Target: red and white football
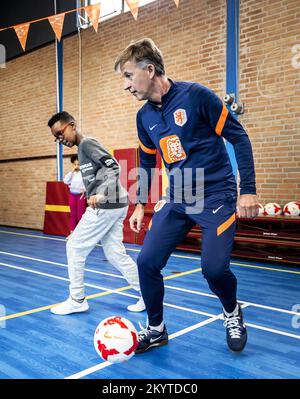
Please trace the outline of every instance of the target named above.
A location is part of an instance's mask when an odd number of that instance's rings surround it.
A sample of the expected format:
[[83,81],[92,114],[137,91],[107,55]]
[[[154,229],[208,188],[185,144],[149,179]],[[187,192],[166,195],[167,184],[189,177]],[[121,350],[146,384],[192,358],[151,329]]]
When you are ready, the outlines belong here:
[[282,209],[280,205],[278,203],[272,202],[271,203],[267,203],[264,207],[264,215],[275,216],[280,215],[282,213]]
[[300,214],[300,202],[296,201],[292,201],[285,204],[285,206],[283,208],[283,212],[285,216],[299,216]]

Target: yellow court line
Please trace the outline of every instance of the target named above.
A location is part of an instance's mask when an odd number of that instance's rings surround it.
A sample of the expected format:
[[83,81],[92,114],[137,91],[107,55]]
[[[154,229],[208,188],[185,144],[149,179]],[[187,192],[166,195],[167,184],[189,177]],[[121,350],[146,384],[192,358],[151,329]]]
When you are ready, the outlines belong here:
[[[235,262],[230,262],[230,265],[246,267],[251,268],[281,272],[292,274],[300,275],[300,272],[291,270],[279,269],[270,267],[260,266],[251,265]],[[7,231],[0,230],[0,233],[3,233],[12,234],[31,237],[35,238],[39,238],[53,240],[62,241],[66,241],[66,239],[62,239],[58,238],[42,236],[33,235],[22,233],[18,233]],[[200,259],[201,258],[190,256],[186,256],[182,255],[172,254],[171,257],[173,257],[187,259],[199,261]],[[130,248],[126,247],[126,250],[136,252],[140,252],[140,249]],[[96,245],[97,246],[102,247],[101,243]]]
[[167,276],[162,279],[166,280],[172,279],[178,277],[179,277],[190,274],[197,272],[202,270],[202,268],[196,268],[198,269],[194,269],[189,271],[178,273],[177,273]]
[[[31,314],[40,312],[49,309],[58,305],[60,304],[58,303],[54,304],[53,304],[42,307],[37,308],[21,312],[18,313],[0,317],[0,322],[6,320]],[[104,296],[118,292],[125,291],[131,289],[132,287],[130,284],[129,286],[125,286],[117,289],[107,291],[94,294],[87,296],[86,299],[91,299]],[[180,277],[187,274],[195,273],[201,270],[201,268],[197,268],[186,272],[179,273],[177,274],[164,277],[164,280]]]
[[[0,317],[0,322],[6,320],[31,314],[40,312],[51,308],[56,306],[60,304],[61,303],[55,303],[57,304],[53,304],[42,307],[37,308],[22,312],[6,316]],[[112,294],[116,292],[124,291],[129,289],[133,287],[130,286],[126,286],[113,290],[111,290],[87,296],[86,299],[90,299],[107,295]]]
[[37,308],[30,310],[18,313],[0,317],[0,322],[6,320],[14,318],[19,317],[30,314],[40,312],[44,310],[45,310],[49,309],[57,304],[53,305],[49,305],[42,307]]

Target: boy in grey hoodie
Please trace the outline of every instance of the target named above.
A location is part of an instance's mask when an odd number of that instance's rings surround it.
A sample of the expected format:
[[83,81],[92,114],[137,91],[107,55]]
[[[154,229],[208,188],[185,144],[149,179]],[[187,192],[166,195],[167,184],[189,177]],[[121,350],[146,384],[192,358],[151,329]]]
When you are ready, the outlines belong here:
[[[138,273],[136,264],[126,252],[123,242],[123,222],[128,212],[128,196],[126,191],[120,183],[120,167],[115,158],[110,155],[100,144],[97,140],[84,136],[77,130],[76,121],[69,113],[63,111],[52,116],[48,124],[56,141],[69,147],[78,146],[78,156],[88,204],[88,208],[68,240],[67,245],[68,270],[70,281],[70,295],[68,299],[51,309],[52,313],[62,315],[87,311],[89,307],[84,293],[84,269],[86,258],[100,240],[101,241],[104,253],[108,261],[119,270],[136,291],[140,292]],[[128,310],[137,312],[145,310],[145,305],[141,296],[136,304],[128,306]]]

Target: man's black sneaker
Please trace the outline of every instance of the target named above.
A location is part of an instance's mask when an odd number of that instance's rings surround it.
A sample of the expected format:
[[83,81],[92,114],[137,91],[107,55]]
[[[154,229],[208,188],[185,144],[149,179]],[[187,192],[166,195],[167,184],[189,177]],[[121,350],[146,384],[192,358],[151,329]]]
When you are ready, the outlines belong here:
[[238,310],[232,315],[228,317],[224,314],[224,325],[226,328],[226,336],[227,342],[229,349],[235,352],[239,352],[243,350],[246,344],[247,340],[247,331],[245,325],[243,321],[243,317],[242,310],[238,303]]
[[142,353],[153,347],[157,347],[162,346],[168,344],[168,335],[165,325],[162,332],[157,331],[152,329],[151,330],[149,326],[148,327],[138,332],[138,345],[136,350],[135,351],[136,354]]

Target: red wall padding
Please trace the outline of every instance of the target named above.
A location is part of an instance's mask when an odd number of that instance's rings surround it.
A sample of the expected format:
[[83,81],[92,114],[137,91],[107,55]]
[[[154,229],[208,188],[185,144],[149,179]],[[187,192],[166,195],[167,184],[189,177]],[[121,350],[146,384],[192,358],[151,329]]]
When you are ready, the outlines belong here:
[[[69,231],[70,213],[66,212],[48,211],[46,209],[44,219],[44,233],[47,234],[60,235],[65,236],[69,235]],[[67,206],[69,205],[68,198],[69,193],[68,186],[61,182],[46,182],[46,205],[62,205]]]
[[[134,233],[130,228],[129,223],[129,219],[134,210],[135,206],[137,183],[137,175],[132,170],[138,167],[139,163],[138,158],[138,151],[135,147],[128,149],[124,149],[114,150],[114,156],[121,165],[121,174],[120,178],[122,184],[129,193],[129,208],[127,216],[124,222],[124,242],[129,243],[135,243],[142,244],[151,218],[149,213],[161,196],[162,192],[162,179],[157,170],[154,175],[152,185],[154,194],[151,199],[149,194],[148,202],[145,208],[145,215],[143,229],[139,234]],[[45,211],[44,228],[44,233],[65,236],[69,235],[69,224],[70,212]],[[46,191],[46,205],[63,205],[68,206],[68,187],[62,182],[47,182]],[[156,167],[160,170],[162,161],[159,153],[157,153],[157,163]],[[130,179],[127,178],[130,174]]]
[[[129,208],[127,216],[124,222],[124,227],[123,231],[124,237],[124,242],[129,243],[135,243],[136,239],[135,234],[130,228],[129,223],[129,219],[133,212],[135,207],[134,203],[136,198],[136,180],[137,182],[136,174],[133,174],[133,169],[137,168],[137,151],[136,147],[131,149],[126,149],[114,150],[114,156],[121,165],[121,174],[120,178],[122,186],[129,192]],[[128,179],[128,174],[132,178]]]

